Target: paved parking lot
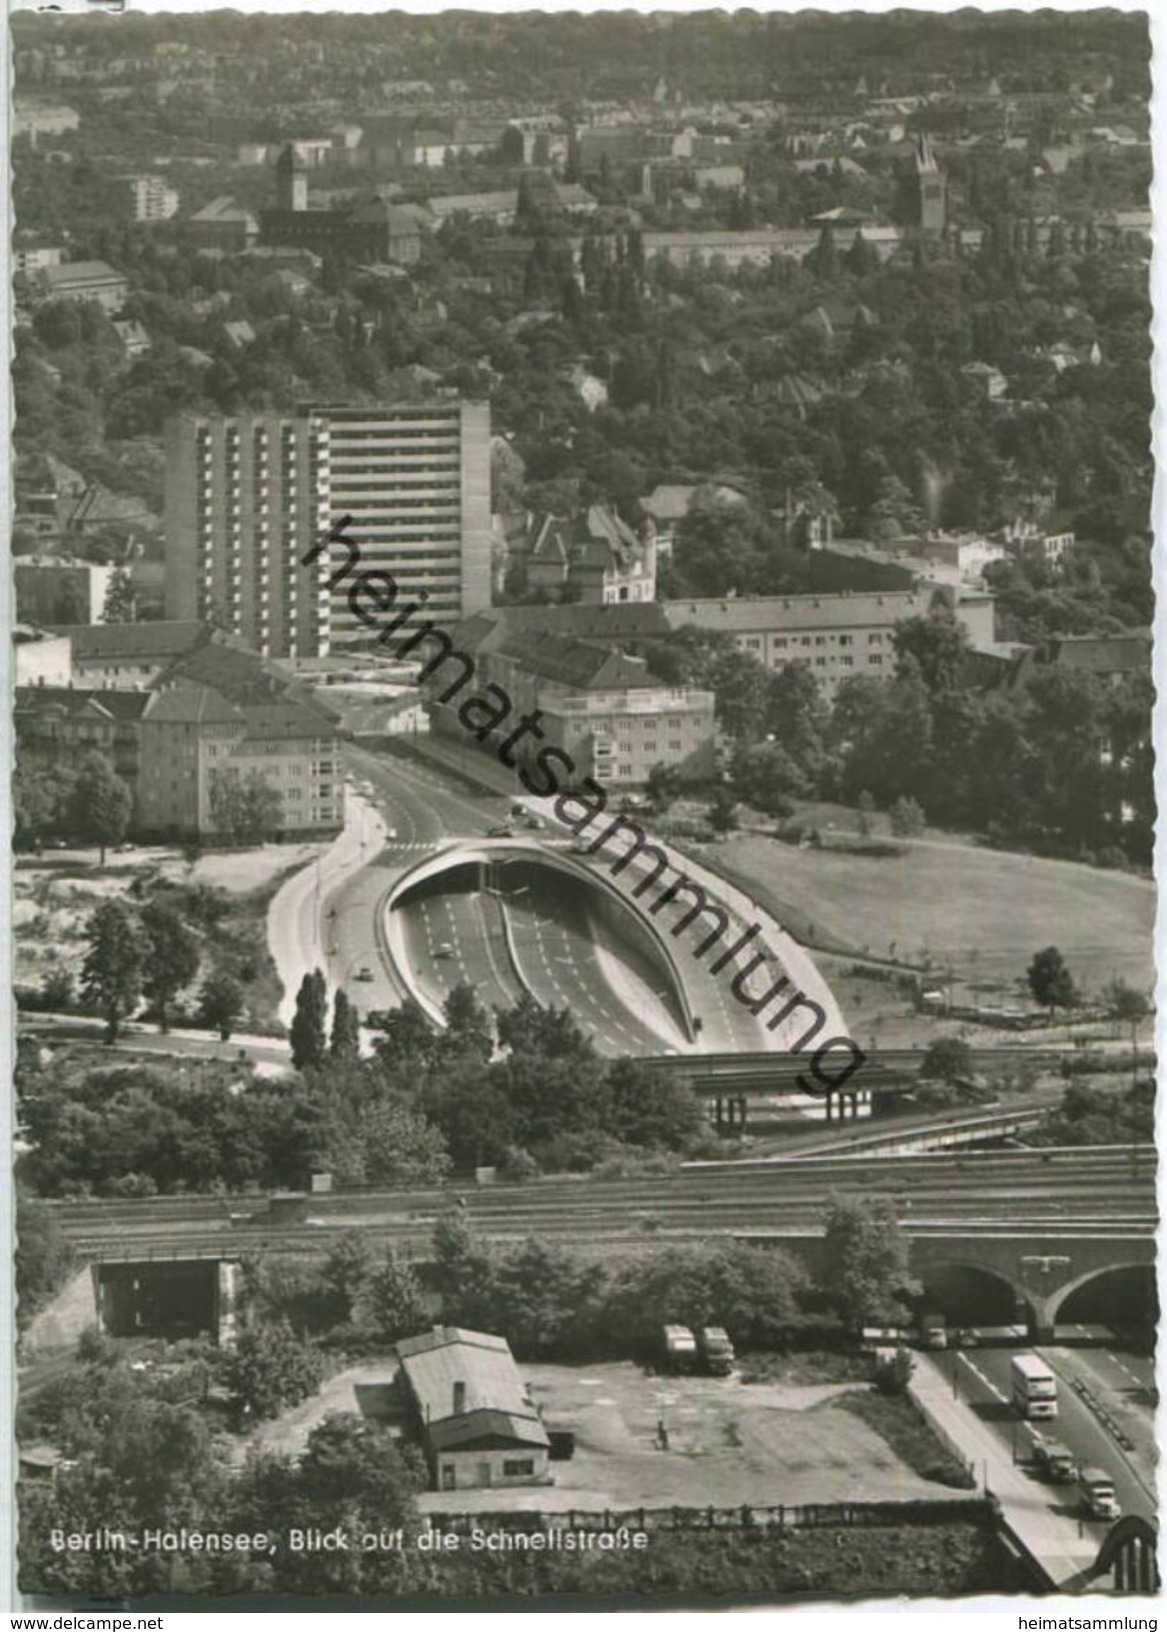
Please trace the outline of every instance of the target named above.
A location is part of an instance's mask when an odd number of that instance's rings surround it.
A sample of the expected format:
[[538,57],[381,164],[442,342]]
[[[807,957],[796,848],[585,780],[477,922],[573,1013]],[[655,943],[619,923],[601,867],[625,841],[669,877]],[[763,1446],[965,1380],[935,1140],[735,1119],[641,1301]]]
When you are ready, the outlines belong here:
[[[485,1492],[431,1493],[420,1504],[431,1510],[632,1508],[640,1506],[721,1506],[959,1497],[965,1494],[925,1481],[906,1467],[876,1433],[836,1403],[855,1383],[796,1386],[740,1383],[736,1378],[667,1378],[648,1375],[629,1362],[576,1367],[526,1364],[521,1367],[549,1429],[571,1429],[577,1438],[573,1460],[553,1463],[555,1486]],[[667,1450],[658,1429],[664,1423]]]

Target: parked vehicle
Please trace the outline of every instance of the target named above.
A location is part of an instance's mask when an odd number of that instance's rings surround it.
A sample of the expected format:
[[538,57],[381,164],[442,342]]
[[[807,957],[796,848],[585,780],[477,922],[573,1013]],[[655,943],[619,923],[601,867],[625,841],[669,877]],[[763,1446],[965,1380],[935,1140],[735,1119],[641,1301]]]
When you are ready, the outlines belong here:
[[545,827],[545,822],[541,817],[534,813],[530,813],[525,816],[524,827],[529,830],[542,831]]
[[1078,1467],[1073,1453],[1064,1445],[1057,1441],[1037,1436],[1034,1445],[1034,1460],[1038,1473],[1051,1482],[1062,1483],[1073,1482]]
[[374,975],[372,970],[367,966],[361,966],[355,973],[354,979],[359,982],[370,982],[374,980]]
[[513,831],[510,825],[504,823],[494,825],[488,828],[486,836],[498,838],[508,838],[513,836]]
[[697,1334],[697,1345],[704,1369],[711,1375],[726,1376],[732,1374],[735,1358],[735,1351],[726,1331],[723,1327],[708,1326],[700,1329]]
[[1078,1473],[1078,1486],[1087,1517],[1109,1521],[1121,1517],[1121,1510],[1117,1501],[1113,1478],[1099,1467],[1083,1467]]
[[948,1346],[948,1334],[944,1314],[932,1312],[921,1314],[919,1321],[919,1331],[921,1347],[932,1350],[945,1350]]
[[1045,1361],[1034,1353],[1013,1356],[1011,1369],[1013,1404],[1023,1418],[1033,1420],[1051,1419],[1057,1416],[1057,1384],[1055,1375]]
[[698,1357],[697,1344],[693,1332],[688,1327],[677,1324],[668,1324],[663,1329],[663,1353],[665,1369],[674,1372],[690,1372],[696,1369]]

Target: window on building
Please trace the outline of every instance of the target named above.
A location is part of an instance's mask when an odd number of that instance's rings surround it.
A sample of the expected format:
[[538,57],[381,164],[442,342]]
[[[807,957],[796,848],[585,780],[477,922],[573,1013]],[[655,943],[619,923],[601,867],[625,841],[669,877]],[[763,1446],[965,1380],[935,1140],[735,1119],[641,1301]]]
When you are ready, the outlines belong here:
[[821,668],[826,666],[826,661],[825,657],[819,657],[815,659],[815,666]]
[[849,656],[845,655],[839,658],[841,666],[849,668],[853,666],[853,659]]
[[838,642],[840,646],[850,646],[853,642],[853,637],[849,634],[840,634],[838,637]]
[[800,642],[801,646],[805,648],[811,646],[812,642],[811,637],[807,636],[802,636]]
[[509,1477],[529,1476],[534,1474],[534,1459],[505,1459],[503,1466],[504,1476]]
[[822,646],[826,644],[826,637],[821,635],[814,637],[814,642],[815,646]]
[[882,644],[883,638],[882,633],[872,633],[868,635],[868,643],[871,645]]
[[882,655],[872,655],[869,659],[869,666],[873,667],[878,666],[882,666],[883,660]]

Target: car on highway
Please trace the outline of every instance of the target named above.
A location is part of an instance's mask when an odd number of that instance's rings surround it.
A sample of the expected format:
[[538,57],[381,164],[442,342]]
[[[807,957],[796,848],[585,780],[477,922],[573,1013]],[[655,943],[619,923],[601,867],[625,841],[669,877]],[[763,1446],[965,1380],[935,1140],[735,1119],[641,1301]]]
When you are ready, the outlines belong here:
[[434,956],[439,959],[448,959],[453,957],[453,948],[451,944],[447,942],[441,942],[436,949]]
[[371,982],[375,978],[372,970],[367,966],[362,966],[355,972],[354,979],[360,982]]
[[497,838],[508,838],[513,836],[513,830],[510,825],[504,823],[494,825],[487,829],[487,836]]

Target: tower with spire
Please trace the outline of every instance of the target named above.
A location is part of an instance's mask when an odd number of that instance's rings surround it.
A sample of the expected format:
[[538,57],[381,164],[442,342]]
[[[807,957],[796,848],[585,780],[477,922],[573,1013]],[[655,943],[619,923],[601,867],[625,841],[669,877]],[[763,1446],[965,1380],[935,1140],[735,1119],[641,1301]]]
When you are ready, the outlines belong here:
[[308,179],[306,162],[292,143],[288,142],[281,151],[276,166],[276,186],[277,208],[284,211],[301,212],[308,208]]
[[915,161],[918,229],[924,237],[939,237],[944,233],[946,222],[945,178],[938,165],[932,145],[926,133],[915,138]]

